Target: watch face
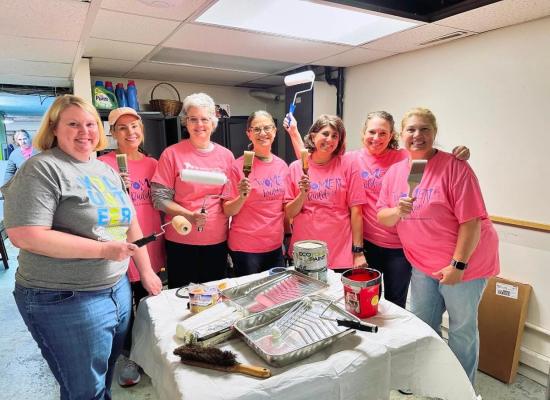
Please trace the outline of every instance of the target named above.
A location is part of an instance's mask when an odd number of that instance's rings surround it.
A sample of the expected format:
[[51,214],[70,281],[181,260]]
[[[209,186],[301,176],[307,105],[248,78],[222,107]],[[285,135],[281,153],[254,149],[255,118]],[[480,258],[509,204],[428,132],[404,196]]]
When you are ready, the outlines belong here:
[[463,270],[466,269],[467,265],[466,263],[454,260],[453,260],[451,264],[454,267],[459,270]]

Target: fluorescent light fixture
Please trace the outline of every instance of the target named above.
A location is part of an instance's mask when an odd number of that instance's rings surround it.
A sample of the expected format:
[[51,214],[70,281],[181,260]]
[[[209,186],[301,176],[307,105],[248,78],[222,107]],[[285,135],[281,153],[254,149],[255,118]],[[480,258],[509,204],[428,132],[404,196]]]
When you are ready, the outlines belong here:
[[4,117],[3,120],[3,122],[5,125],[14,123],[15,121],[14,122],[13,118],[9,117]]
[[355,46],[372,41],[381,37],[413,27],[419,24],[394,17],[388,17],[370,14],[366,11],[347,7],[303,0],[220,0],[198,17],[196,22],[240,29],[326,42],[350,45]]

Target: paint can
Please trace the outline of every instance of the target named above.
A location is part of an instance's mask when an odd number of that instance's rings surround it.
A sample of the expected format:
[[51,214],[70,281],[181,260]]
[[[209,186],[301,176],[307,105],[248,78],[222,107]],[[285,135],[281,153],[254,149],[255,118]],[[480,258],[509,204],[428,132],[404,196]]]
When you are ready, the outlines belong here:
[[341,278],[344,288],[345,307],[347,311],[360,318],[366,318],[376,315],[378,310],[379,296],[379,292],[381,281],[381,273],[375,269],[367,268],[355,268],[344,271]]
[[219,301],[220,295],[219,289],[217,287],[213,287],[202,285],[191,285],[188,287],[189,303],[189,308],[192,313],[197,313],[206,309],[214,305]]
[[325,242],[316,240],[302,240],[294,243],[293,252],[293,257],[295,269],[299,272],[326,283],[327,279],[328,253],[327,245]]

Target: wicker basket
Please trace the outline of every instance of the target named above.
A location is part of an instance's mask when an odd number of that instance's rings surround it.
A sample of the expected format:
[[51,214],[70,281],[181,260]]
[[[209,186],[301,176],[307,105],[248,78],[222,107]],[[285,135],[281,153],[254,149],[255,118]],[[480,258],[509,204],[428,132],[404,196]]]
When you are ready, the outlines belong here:
[[[166,116],[170,116],[170,117],[179,115],[183,106],[178,90],[171,84],[166,82],[160,82],[152,88],[150,104],[152,110],[162,112]],[[178,100],[157,99],[153,99],[155,89],[160,85],[167,85],[173,88],[176,93],[178,97]]]

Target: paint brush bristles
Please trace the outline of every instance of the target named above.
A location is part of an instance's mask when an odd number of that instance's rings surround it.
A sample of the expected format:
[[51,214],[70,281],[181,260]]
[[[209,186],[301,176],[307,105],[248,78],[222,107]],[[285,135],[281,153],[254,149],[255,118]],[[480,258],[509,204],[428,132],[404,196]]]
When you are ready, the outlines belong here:
[[127,173],[128,172],[127,161],[127,155],[125,154],[116,154],[116,160],[119,170],[119,172],[123,173]]
[[255,154],[253,151],[244,151],[243,158],[243,173],[247,179],[252,170],[253,161]]
[[427,164],[427,160],[412,160],[411,170],[408,177],[407,182],[409,186],[409,197],[412,197],[415,189],[420,184],[425,168]]
[[308,162],[309,152],[307,149],[302,149],[300,152],[301,156],[302,168],[304,174],[306,175],[308,174],[309,166]]
[[205,347],[193,344],[189,344],[178,347],[174,350],[174,354],[180,356],[181,362],[189,365],[226,372],[235,372],[257,377],[262,378],[267,378],[271,376],[271,371],[267,368],[237,363],[235,354],[229,351],[224,351],[214,347]]

